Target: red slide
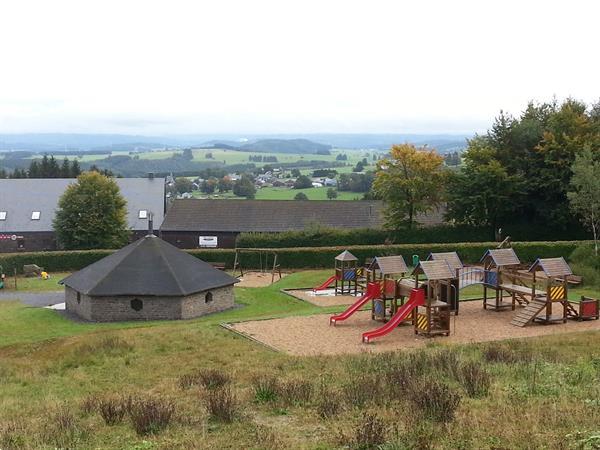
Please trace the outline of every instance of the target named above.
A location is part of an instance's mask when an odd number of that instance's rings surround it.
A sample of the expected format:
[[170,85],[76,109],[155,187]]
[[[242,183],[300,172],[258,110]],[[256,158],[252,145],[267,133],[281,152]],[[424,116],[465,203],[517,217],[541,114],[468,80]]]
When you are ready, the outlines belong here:
[[322,284],[314,288],[313,287],[313,291],[317,291],[326,289],[331,283],[335,281],[336,277],[335,275],[334,275],[329,278]]
[[371,339],[383,336],[389,333],[399,325],[416,307],[424,304],[424,289],[412,289],[408,302],[400,308],[398,310],[392,318],[383,326],[375,330],[363,333],[362,336],[363,343],[369,343]]
[[341,314],[335,315],[330,317],[330,324],[336,325],[336,322],[345,320],[362,307],[366,303],[371,300],[379,297],[381,293],[380,289],[380,285],[377,283],[369,283],[367,287],[367,292],[360,297],[357,301]]

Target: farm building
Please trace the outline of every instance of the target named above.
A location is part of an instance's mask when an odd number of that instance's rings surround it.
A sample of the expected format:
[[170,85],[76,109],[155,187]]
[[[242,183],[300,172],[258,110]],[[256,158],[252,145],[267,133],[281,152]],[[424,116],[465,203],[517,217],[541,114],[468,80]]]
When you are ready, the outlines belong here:
[[[244,232],[279,232],[291,230],[302,230],[311,225],[318,224],[328,227],[347,230],[366,228],[376,229],[383,227],[383,204],[379,201],[328,201],[268,200],[210,200],[190,199],[188,200],[176,200],[167,213],[161,229],[161,237],[179,248],[196,248],[208,245],[221,248],[233,248],[238,234]],[[443,212],[436,212],[417,218],[425,226],[437,225],[443,222]]]
[[[69,184],[74,183],[76,179],[0,179],[0,252],[56,250],[56,243],[53,222],[59,199]],[[115,178],[116,183],[120,186],[121,193],[127,202],[127,218],[129,226],[133,233],[132,240],[146,235],[148,214],[153,212],[155,225],[160,226],[164,217],[165,207],[165,183],[163,178]]]
[[87,320],[100,322],[138,320],[161,320],[188,319],[230,308],[234,305],[233,286],[238,280],[189,254],[169,244],[153,234],[149,234],[139,240],[69,276],[61,281],[65,288],[66,310]]

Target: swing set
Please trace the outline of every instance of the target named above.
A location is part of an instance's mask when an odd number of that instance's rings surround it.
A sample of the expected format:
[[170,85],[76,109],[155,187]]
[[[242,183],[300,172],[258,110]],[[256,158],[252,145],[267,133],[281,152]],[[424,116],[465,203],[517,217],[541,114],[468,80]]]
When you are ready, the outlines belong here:
[[[236,248],[233,270],[234,277],[239,272],[240,277],[244,277],[244,269],[242,265],[242,255],[245,254],[250,256],[253,255],[258,254],[259,272],[264,274],[270,271],[271,273],[271,283],[275,282],[275,277],[277,274],[280,280],[282,278],[281,269],[278,259],[278,255],[277,251],[273,249],[253,248]],[[245,273],[250,272],[246,268]],[[255,257],[251,259],[257,259]]]

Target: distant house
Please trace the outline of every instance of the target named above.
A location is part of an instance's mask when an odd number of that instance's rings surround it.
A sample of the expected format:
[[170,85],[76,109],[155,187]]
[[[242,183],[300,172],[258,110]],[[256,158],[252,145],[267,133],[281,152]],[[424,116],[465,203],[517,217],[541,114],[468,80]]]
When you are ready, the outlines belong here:
[[322,181],[324,186],[332,187],[336,187],[337,185],[337,180],[334,178],[326,178]]
[[[378,201],[309,201],[287,200],[177,200],[169,210],[161,227],[161,238],[180,248],[199,248],[202,237],[216,237],[218,248],[235,248],[235,240],[238,234],[244,232],[280,232],[290,230],[302,230],[313,224],[317,224],[338,229],[382,228],[383,224],[383,204]],[[420,221],[427,225],[435,225],[442,222],[442,215],[438,213],[420,217]]]
[[313,180],[312,185],[312,187],[315,188],[319,188],[323,187],[323,184],[320,182],[314,182]]
[[[60,198],[69,184],[74,183],[75,179],[0,179],[0,252],[55,250],[57,246],[53,226],[53,222]],[[153,212],[155,226],[159,227],[164,218],[165,208],[165,178],[115,178],[116,182],[119,186],[121,193],[127,202],[127,220],[129,228],[133,231],[132,239],[145,235],[148,225],[148,213]]]

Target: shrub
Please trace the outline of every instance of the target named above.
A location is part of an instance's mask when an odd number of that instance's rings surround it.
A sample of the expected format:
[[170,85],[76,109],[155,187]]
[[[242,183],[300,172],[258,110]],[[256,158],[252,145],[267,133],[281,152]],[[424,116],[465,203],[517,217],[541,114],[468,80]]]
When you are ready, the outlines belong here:
[[487,395],[491,383],[491,379],[489,373],[479,365],[473,362],[468,362],[458,366],[460,367],[458,379],[460,383],[470,397],[479,397]]
[[100,400],[96,394],[86,396],[81,403],[80,408],[84,414],[90,414],[94,413],[98,411],[98,407]]
[[368,413],[361,420],[359,424],[357,425],[353,441],[354,446],[358,449],[375,449],[385,443],[386,439],[386,427],[382,420],[375,414]]
[[299,405],[308,403],[311,399],[313,388],[312,384],[308,381],[299,379],[285,381],[278,386],[278,396],[285,404]]
[[128,406],[130,418],[134,429],[138,435],[156,434],[168,426],[172,419],[175,411],[175,406],[171,401],[157,398],[147,398],[134,401]]
[[280,389],[278,381],[275,377],[267,376],[259,376],[261,377],[256,377],[253,381],[254,396],[256,401],[260,403],[264,403],[276,401],[278,397],[278,393]]
[[580,245],[572,252],[569,258],[574,273],[583,277],[583,283],[587,286],[596,287],[600,287],[600,255],[596,256],[592,245]]
[[422,414],[424,418],[437,422],[449,422],[453,420],[455,412],[459,405],[461,398],[460,394],[451,389],[446,383],[434,380],[427,380],[419,383],[418,388],[412,389],[407,392],[408,399],[416,410]]
[[179,384],[182,389],[186,389],[195,386],[201,386],[207,389],[213,389],[218,388],[230,383],[231,379],[229,375],[217,369],[203,369],[193,373],[184,375],[179,378]]
[[211,417],[217,420],[228,423],[232,422],[236,415],[239,406],[235,397],[229,386],[221,386],[207,391],[205,399],[206,408]]
[[66,406],[60,406],[55,412],[50,414],[44,428],[44,439],[57,447],[64,448],[70,448],[75,447],[78,440],[82,437],[83,431],[70,409]]
[[342,407],[342,398],[338,392],[327,388],[322,388],[319,394],[317,403],[316,408],[317,413],[321,418],[325,419],[329,419],[337,415],[341,411]]
[[122,399],[111,397],[113,398],[106,398],[99,401],[97,407],[98,411],[103,419],[107,425],[115,425],[121,423],[128,409],[128,406],[126,402],[122,401]]

